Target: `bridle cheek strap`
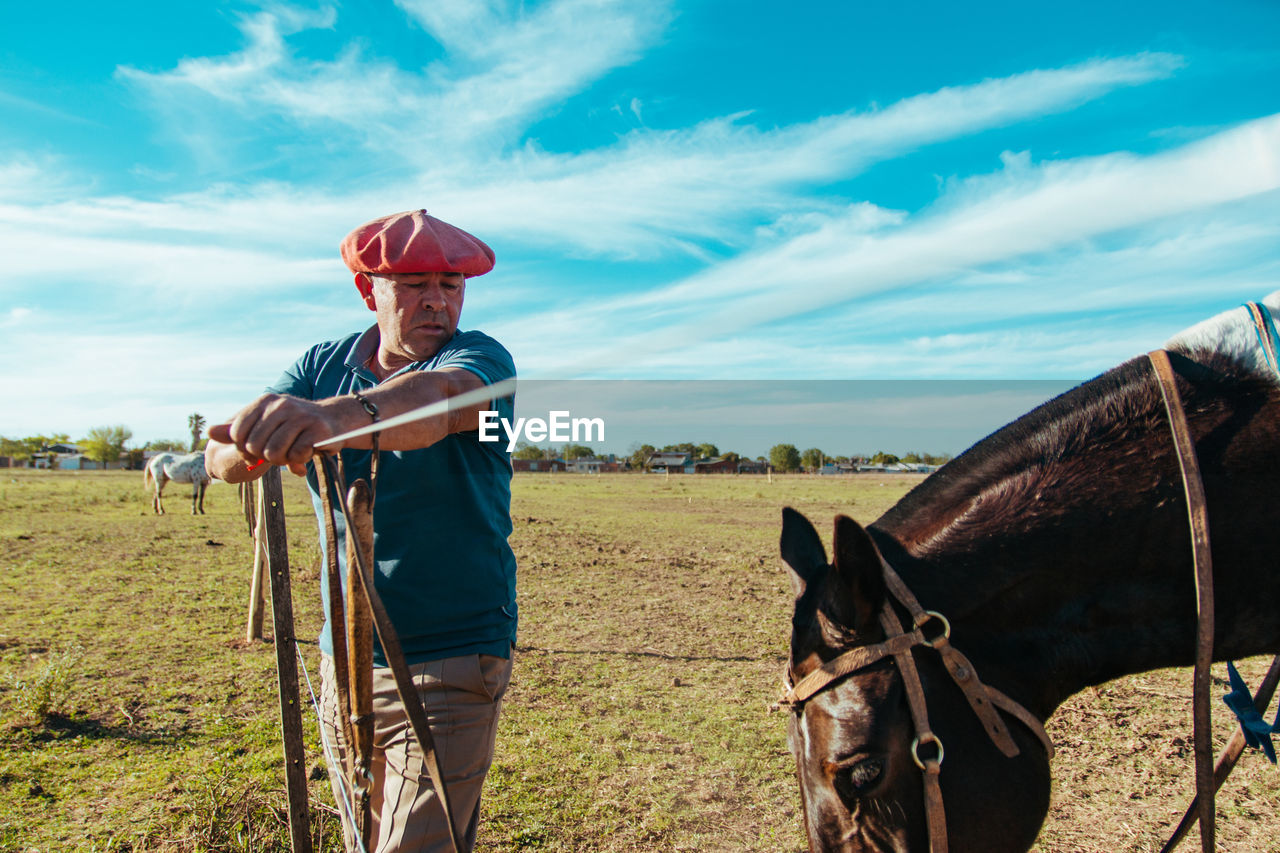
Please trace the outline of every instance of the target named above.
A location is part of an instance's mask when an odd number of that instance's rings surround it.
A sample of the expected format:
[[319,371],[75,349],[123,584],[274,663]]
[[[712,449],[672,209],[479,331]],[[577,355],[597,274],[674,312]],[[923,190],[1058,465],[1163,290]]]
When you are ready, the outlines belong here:
[[[950,626],[941,614],[925,610],[894,570],[876,550],[889,592],[879,617],[886,639],[879,643],[856,647],[837,656],[796,682],[788,668],[781,703],[801,712],[806,701],[832,684],[887,657],[893,658],[902,679],[916,735],[911,748],[912,758],[922,772],[931,853],[947,853],[946,821],[939,779],[944,746],[931,729],[923,686],[913,655],[916,646],[929,646],[937,650],[950,676],[959,687],[993,743],[1010,759],[1021,753],[998,711],[1003,710],[1023,723],[1044,745],[1048,759],[1053,759],[1054,747],[1040,720],[1010,697],[981,683],[971,662],[949,643]],[[895,597],[913,618],[913,630],[905,631],[893,605]],[[934,620],[942,622],[942,632],[928,635],[922,627]],[[921,757],[920,747],[932,745],[933,756]]]
[[[889,656],[899,661],[899,655],[917,646],[931,646],[938,651],[949,674],[960,689],[996,746],[1008,757],[1016,757],[1020,751],[996,709],[1009,714],[1025,725],[1043,745],[1050,760],[1055,752],[1052,741],[1038,718],[1010,697],[980,681],[971,662],[949,643],[949,628],[941,614],[924,610],[890,565],[881,558],[883,570],[891,592],[913,615],[916,625],[910,632],[904,631],[887,600],[884,610],[894,617],[892,623],[886,626],[884,612],[880,618],[888,639],[879,643],[855,647],[828,661],[797,681],[788,668],[783,685],[782,705],[797,708],[830,685]],[[931,638],[921,629],[928,621],[941,618],[944,624],[944,633]]]
[[[945,812],[939,779],[943,753],[941,741],[932,733],[927,712],[927,703],[922,684],[911,649],[908,648],[894,655],[904,686],[916,734],[911,747],[912,757],[922,772],[925,807],[931,853],[948,853]],[[903,636],[903,628],[887,598],[880,618],[885,634],[891,636]],[[922,744],[933,744],[935,753],[927,759],[920,758],[919,750]]]
[[[939,653],[949,674],[965,696],[976,716],[981,720],[988,735],[1006,757],[1016,757],[1020,751],[1006,726],[993,705],[986,686],[978,679],[974,667],[963,654],[950,645],[949,638],[949,624],[944,632],[929,642]],[[923,609],[906,585],[883,557],[878,554],[886,584],[891,592],[907,609],[911,615],[917,630],[924,624],[938,616]],[[1047,748],[1052,753],[1052,745]]]

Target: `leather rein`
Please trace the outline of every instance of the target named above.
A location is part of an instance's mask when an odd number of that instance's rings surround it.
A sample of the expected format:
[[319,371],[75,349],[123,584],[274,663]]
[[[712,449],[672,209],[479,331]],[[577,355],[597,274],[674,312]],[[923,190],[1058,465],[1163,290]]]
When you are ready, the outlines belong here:
[[[889,592],[879,617],[886,637],[883,642],[852,648],[797,681],[789,664],[785,676],[782,703],[801,716],[806,701],[845,677],[887,657],[893,657],[902,678],[916,734],[910,754],[922,773],[931,853],[947,853],[946,824],[939,779],[944,753],[942,743],[929,727],[926,697],[911,650],[920,645],[936,649],[953,681],[960,688],[994,744],[1009,758],[1020,754],[996,708],[1018,719],[1040,740],[1052,760],[1054,747],[1041,722],[1021,705],[999,691],[979,681],[973,665],[949,643],[950,625],[941,613],[925,610],[876,548]],[[1161,388],[1186,495],[1196,578],[1197,637],[1193,687],[1193,721],[1197,795],[1185,819],[1162,853],[1172,850],[1195,818],[1200,821],[1202,853],[1215,851],[1214,794],[1223,779],[1216,779],[1211,744],[1209,697],[1214,630],[1212,563],[1210,551],[1207,505],[1195,449],[1167,351],[1158,350],[1147,353]],[[904,630],[891,599],[895,599],[912,617],[911,631]],[[920,746],[933,743],[931,754],[921,757]],[[929,633],[924,629],[933,621],[941,625]]]
[[[373,635],[376,631],[412,732],[422,752],[424,764],[445,817],[449,838],[449,849],[456,853],[463,849],[461,828],[454,821],[449,795],[427,717],[397,636],[373,580],[373,498],[376,491],[378,441],[374,435],[369,484],[358,478],[348,491],[344,480],[340,455],[316,453],[314,460],[324,519],[327,558],[326,579],[340,731],[348,747],[340,770],[352,791],[353,829],[358,851],[372,849],[371,773],[374,727],[372,703]],[[341,511],[346,520],[347,545],[346,612],[336,550],[335,510]]]

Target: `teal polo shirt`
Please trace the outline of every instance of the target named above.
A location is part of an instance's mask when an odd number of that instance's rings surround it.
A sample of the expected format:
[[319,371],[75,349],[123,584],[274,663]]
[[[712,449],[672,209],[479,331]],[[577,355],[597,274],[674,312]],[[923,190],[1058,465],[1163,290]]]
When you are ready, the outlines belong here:
[[[480,442],[478,431],[451,434],[430,447],[407,451],[382,451],[379,461],[374,510],[374,581],[410,664],[471,653],[509,657],[517,629],[516,561],[509,544],[511,463],[504,429],[500,441]],[[379,382],[365,364],[379,343],[378,327],[311,347],[269,390],[316,401],[374,387]],[[516,376],[513,358],[496,340],[478,331],[459,331],[433,358],[408,365],[393,375],[460,366],[490,384]],[[371,451],[340,450],[347,483],[369,476]],[[314,465],[309,463],[307,480],[320,527],[320,550],[325,551],[324,522]],[[328,619],[328,597],[322,571],[321,588],[327,616],[319,643],[325,654],[332,654],[332,628]],[[339,563],[345,585],[346,568],[345,527],[341,513],[336,513]],[[509,421],[514,420],[514,395],[494,401],[491,408]],[[375,641],[375,666],[387,666],[381,646]]]

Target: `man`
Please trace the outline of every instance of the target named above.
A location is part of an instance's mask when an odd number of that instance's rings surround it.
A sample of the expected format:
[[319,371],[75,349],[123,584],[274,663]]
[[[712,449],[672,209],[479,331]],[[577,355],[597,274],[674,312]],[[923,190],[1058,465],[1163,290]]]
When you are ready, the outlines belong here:
[[[516,624],[515,559],[509,546],[511,465],[505,441],[478,441],[479,410],[496,408],[511,420],[513,397],[382,431],[375,489],[375,586],[385,604],[426,707],[455,822],[466,851],[474,845],[482,784],[492,759],[498,712],[509,681]],[[514,361],[498,342],[478,331],[457,331],[467,280],[493,269],[494,252],[473,236],[420,210],[387,216],[358,227],[341,243],[341,253],[376,324],[364,332],[313,346],[262,396],[239,411],[228,423],[212,427],[206,457],[209,473],[228,482],[244,482],[266,472],[259,459],[306,475],[318,517],[323,514],[311,455],[317,442],[436,401],[514,377]],[[448,831],[381,648],[375,647],[374,698],[375,728],[371,800],[374,852],[448,850]],[[327,619],[322,633],[323,715],[330,742],[341,744],[334,687],[332,626]],[[347,481],[369,477],[372,444],[368,436],[346,442],[341,452]],[[338,553],[346,576],[342,518],[338,519]],[[330,767],[336,793],[338,768]],[[353,836],[344,816],[349,848]]]

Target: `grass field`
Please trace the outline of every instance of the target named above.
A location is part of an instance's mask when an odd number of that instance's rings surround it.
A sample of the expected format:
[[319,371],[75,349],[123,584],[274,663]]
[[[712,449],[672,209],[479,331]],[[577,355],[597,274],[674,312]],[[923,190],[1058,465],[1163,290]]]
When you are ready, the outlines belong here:
[[[914,477],[803,478],[530,475],[515,478],[512,543],[520,563],[521,637],[485,802],[479,849],[487,851],[800,851],[805,849],[784,714],[773,712],[788,638],[791,592],[777,552],[780,507],[794,505],[826,532],[837,511],[870,522],[919,479]],[[169,516],[153,517],[140,472],[4,472],[0,476],[0,851],[287,851],[273,653],[269,644],[243,644],[252,551],[233,488],[211,486],[204,517],[191,517],[184,489],[170,486]],[[1164,671],[1119,681],[1075,696],[1049,723],[1056,743],[1054,805],[1037,849],[1043,853],[1153,851],[1185,805],[1192,786],[1188,671]],[[1280,772],[1250,752],[1219,795],[1219,850],[1279,851]],[[320,628],[315,522],[300,480],[285,475],[286,501],[298,636],[312,639]],[[318,849],[340,850],[312,716],[305,721]],[[1216,746],[1224,743],[1233,725],[1215,699]],[[1240,668],[1254,685],[1268,662],[1252,660]],[[314,677],[319,652],[308,644],[303,653]]]

